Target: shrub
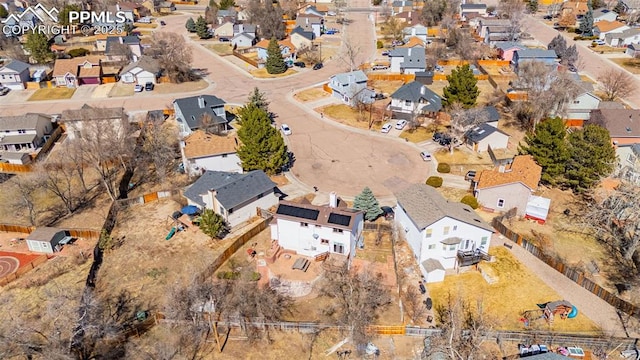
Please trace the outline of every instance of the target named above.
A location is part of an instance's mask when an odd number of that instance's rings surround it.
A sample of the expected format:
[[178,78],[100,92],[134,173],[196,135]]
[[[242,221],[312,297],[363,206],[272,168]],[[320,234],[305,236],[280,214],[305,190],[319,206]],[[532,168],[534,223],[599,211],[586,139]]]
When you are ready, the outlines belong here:
[[235,280],[239,278],[240,276],[240,272],[228,271],[217,272],[217,277],[218,279],[231,280]]
[[83,48],[77,48],[75,49],[69,50],[68,54],[72,57],[79,57],[84,56],[90,53],[91,52],[87,49]]
[[465,195],[461,200],[460,202],[469,206],[473,209],[477,209],[479,206],[479,204],[476,198],[472,195]]
[[437,167],[437,171],[440,173],[450,173],[450,165],[446,163],[439,163]]
[[376,43],[377,50],[378,49],[382,49],[384,46],[383,42],[380,40],[379,39]]
[[426,180],[426,184],[435,188],[441,187],[443,183],[443,181],[442,177],[435,176],[431,176]]
[[261,274],[258,272],[252,272],[250,281],[259,281],[261,277]]

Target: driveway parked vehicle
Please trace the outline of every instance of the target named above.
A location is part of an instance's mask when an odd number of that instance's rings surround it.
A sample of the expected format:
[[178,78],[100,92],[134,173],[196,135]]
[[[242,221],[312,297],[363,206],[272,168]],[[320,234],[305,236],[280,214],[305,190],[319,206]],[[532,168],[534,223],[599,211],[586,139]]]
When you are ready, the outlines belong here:
[[387,123],[384,125],[383,126],[381,130],[382,133],[389,133],[392,128],[392,124],[391,123]]
[[0,87],[0,96],[3,96],[7,95],[10,91],[10,89],[6,87]]
[[407,125],[407,121],[405,120],[398,120],[395,126],[396,129],[401,130]]
[[306,67],[305,63],[303,62],[294,62],[293,65],[297,67],[304,68]]
[[474,170],[469,170],[465,175],[465,180],[467,181],[474,180],[476,176],[476,171]]
[[153,91],[154,89],[154,84],[151,82],[147,82],[145,85],[145,90],[148,91]]
[[394,211],[391,207],[387,206],[382,206],[381,209],[383,213],[382,216],[387,220],[392,220],[394,217]]
[[283,134],[287,136],[292,134],[292,132],[290,128],[287,124],[283,124],[281,125],[281,129],[283,133]]
[[137,84],[134,88],[134,92],[142,92],[144,89],[145,88],[141,85]]
[[316,63],[313,67],[312,69],[314,70],[318,70],[323,68],[323,64],[321,63]]
[[389,69],[389,66],[385,65],[377,64],[372,66],[372,70],[385,70]]
[[420,155],[424,162],[425,161],[430,161],[432,160],[432,156],[428,151],[424,151],[420,153]]

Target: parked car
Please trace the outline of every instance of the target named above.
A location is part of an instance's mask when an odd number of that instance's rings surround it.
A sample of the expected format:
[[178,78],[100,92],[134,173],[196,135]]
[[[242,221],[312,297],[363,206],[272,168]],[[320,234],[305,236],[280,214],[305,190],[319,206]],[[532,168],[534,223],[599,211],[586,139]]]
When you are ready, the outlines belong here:
[[396,129],[401,130],[407,125],[407,121],[405,120],[398,120],[395,126]]
[[420,155],[424,162],[425,161],[431,161],[432,159],[432,155],[427,151],[422,151],[420,154]]
[[142,92],[144,89],[145,88],[141,85],[137,84],[134,88],[134,92]]
[[452,141],[452,138],[448,135],[444,133],[438,132],[436,132],[433,137],[433,141],[434,141],[442,146],[450,145]]
[[162,20],[161,19],[160,24],[161,26],[165,26],[166,24],[166,22]]
[[421,282],[419,282],[419,289],[422,295],[423,293],[423,296],[426,292],[426,289],[423,283]]
[[10,89],[6,87],[0,87],[0,96],[3,96],[7,95],[10,91]]
[[444,68],[442,66],[438,65],[437,64],[434,68],[436,72],[444,72]]
[[283,133],[283,134],[287,136],[292,134],[292,132],[290,128],[287,124],[283,124],[281,125],[281,129]]
[[391,123],[387,123],[381,128],[381,132],[384,133],[389,133],[392,128],[392,124]]
[[374,97],[376,101],[377,100],[382,100],[387,98],[387,96],[383,93],[376,93]]
[[468,181],[474,180],[476,176],[476,171],[474,170],[469,170],[465,175],[465,180]]
[[382,215],[385,219],[390,220],[394,218],[394,211],[391,207],[387,206],[382,206],[381,209],[383,213],[382,214]]
[[230,42],[230,40],[231,39],[222,37],[218,39],[220,42]]
[[552,20],[553,18],[553,16],[551,15],[546,15],[542,18],[545,20]]
[[389,55],[389,51],[386,51],[386,50],[382,52],[381,55],[384,56],[388,56]]
[[293,65],[297,67],[304,68],[306,67],[305,63],[303,62],[294,62]]
[[338,33],[340,32],[336,29],[327,29],[325,32],[326,35],[333,35]]
[[154,84],[151,82],[147,82],[145,85],[145,90],[148,91],[153,91],[154,89]]
[[568,69],[570,72],[574,72],[574,73],[578,72],[578,70],[574,65],[570,64],[569,66],[568,64]]
[[592,42],[595,43],[597,45],[601,46],[606,45],[606,42],[605,41],[601,39],[598,39]]
[[372,70],[384,70],[389,69],[389,66],[380,64],[376,64],[372,66]]
[[393,46],[400,46],[404,45],[404,42],[401,40],[394,40],[392,43]]
[[336,12],[332,11],[328,11],[330,12],[327,12],[327,16],[336,16]]
[[314,70],[318,70],[323,68],[323,64],[321,63],[316,63],[313,67],[312,69]]

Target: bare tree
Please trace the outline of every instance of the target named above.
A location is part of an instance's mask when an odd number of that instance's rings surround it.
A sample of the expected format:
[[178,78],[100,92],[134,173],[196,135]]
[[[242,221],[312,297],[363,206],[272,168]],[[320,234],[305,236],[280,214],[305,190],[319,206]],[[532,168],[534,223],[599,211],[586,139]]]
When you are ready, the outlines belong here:
[[426,305],[422,301],[422,297],[417,288],[413,285],[409,285],[406,290],[403,297],[403,305],[406,312],[409,317],[414,323],[418,323],[419,321],[423,319],[427,312]]
[[349,71],[353,71],[357,69],[360,61],[359,59],[361,54],[361,48],[350,40],[351,39],[347,39],[343,41],[343,49],[342,53],[341,60],[347,64]]
[[403,35],[403,31],[405,24],[396,18],[391,16],[392,17],[388,17],[382,27],[383,28],[383,32],[386,38],[391,38],[394,40],[402,40]]
[[307,46],[305,46],[301,47],[298,51],[298,58],[304,59],[306,62],[311,63],[317,63],[322,62],[321,53],[317,50],[319,49],[319,45],[312,45],[311,47]]
[[110,51],[110,55],[117,59],[117,62],[123,64],[127,64],[134,60],[134,55],[129,45],[124,43],[117,42],[111,45]]
[[275,6],[270,2],[263,2],[259,0],[251,0],[247,6],[248,20],[249,22],[258,26],[261,38],[266,39],[276,38],[277,40],[281,40],[286,37],[284,24],[282,20],[283,10],[279,4]]
[[142,148],[145,154],[149,157],[155,168],[155,172],[157,179],[160,183],[164,182],[166,177],[167,168],[177,156],[177,131],[167,122],[162,123],[150,122],[146,122],[142,130],[143,143]]
[[75,167],[67,163],[53,163],[47,164],[41,163],[35,166],[34,174],[39,178],[38,181],[42,186],[45,189],[59,199],[63,204],[67,214],[73,213],[76,209],[80,200],[79,195],[76,189],[76,174]]
[[86,158],[85,149],[82,145],[81,141],[75,139],[66,141],[64,145],[65,153],[65,157],[64,161],[70,162],[75,168],[77,175],[83,191],[86,194],[88,191],[88,187],[86,182],[85,169],[87,165],[85,161]]
[[615,100],[617,98],[623,98],[633,93],[636,89],[635,80],[633,76],[622,70],[609,69],[599,76],[598,79],[605,93],[604,100],[611,101]]
[[478,107],[469,109],[466,109],[459,104],[454,104],[450,110],[451,116],[450,128],[451,134],[455,137],[462,138],[467,131],[479,124],[486,122],[489,118],[489,114],[485,108]]
[[212,115],[208,113],[203,113],[200,118],[200,126],[205,132],[210,134],[221,135],[225,129],[225,125],[215,122]]
[[39,190],[42,186],[42,178],[34,174],[25,174],[23,175],[17,175],[10,180],[17,189],[15,202],[12,204],[16,212],[21,212],[26,210],[30,225],[37,225],[37,217],[43,209],[38,197]]
[[171,81],[177,83],[185,82],[194,80],[195,78],[191,68],[191,64],[193,59],[192,51],[190,45],[186,43],[184,38],[179,34],[171,32],[154,32],[151,46],[148,51],[150,55],[158,60],[162,68]]
[[509,33],[510,41],[514,41],[517,40],[522,30],[522,22],[524,18],[526,8],[525,7],[525,3],[523,1],[515,0],[501,0],[498,6],[498,13],[501,17],[509,20],[509,27],[508,31]]

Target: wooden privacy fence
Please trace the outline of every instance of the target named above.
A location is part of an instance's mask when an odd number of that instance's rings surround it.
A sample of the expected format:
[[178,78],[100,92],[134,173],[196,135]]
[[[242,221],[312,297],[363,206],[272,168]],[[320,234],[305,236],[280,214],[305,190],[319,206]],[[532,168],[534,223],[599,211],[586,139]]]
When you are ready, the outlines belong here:
[[233,55],[244,61],[253,66],[257,68],[259,67],[259,65],[257,61],[246,56],[245,56],[237,51],[233,51]]
[[323,86],[323,90],[328,93],[331,94],[333,93],[333,91],[331,87],[330,87],[328,83],[324,83]]
[[180,189],[174,189],[172,190],[164,190],[151,193],[148,193],[138,197],[126,199],[117,200],[118,204],[125,207],[137,204],[143,204],[155,201],[162,198],[166,198],[181,194]]
[[368,80],[371,81],[379,80],[384,81],[388,81],[401,80],[405,83],[407,83],[415,80],[415,75],[413,74],[368,74]]
[[[68,231],[71,237],[88,239],[89,240],[96,240],[100,238],[100,231],[98,230],[81,228],[79,229],[62,229]],[[27,226],[11,224],[0,224],[0,232],[13,232],[17,233],[30,234],[37,228],[33,226]]]
[[32,165],[30,164],[16,164],[4,163],[0,163],[0,172],[5,173],[22,173],[31,172],[32,170]]
[[478,60],[477,62],[479,66],[510,66],[511,62],[507,60]]
[[20,233],[29,234],[34,231],[36,227],[34,226],[27,226],[11,224],[0,224],[0,232],[13,232]]
[[492,226],[503,235],[520,246],[539,259],[546,263],[546,264],[589,291],[617,309],[633,317],[640,319],[640,308],[626,301],[619,298],[586,277],[584,273],[576,270],[564,263],[559,259],[550,256],[546,254],[537,246],[517,233],[507,228],[502,222],[502,217],[496,217],[492,222]]
[[42,264],[48,260],[47,255],[41,255],[33,260],[26,264],[21,264],[20,268],[15,272],[4,277],[0,278],[0,286],[3,286],[17,279],[21,276],[38,266]]

